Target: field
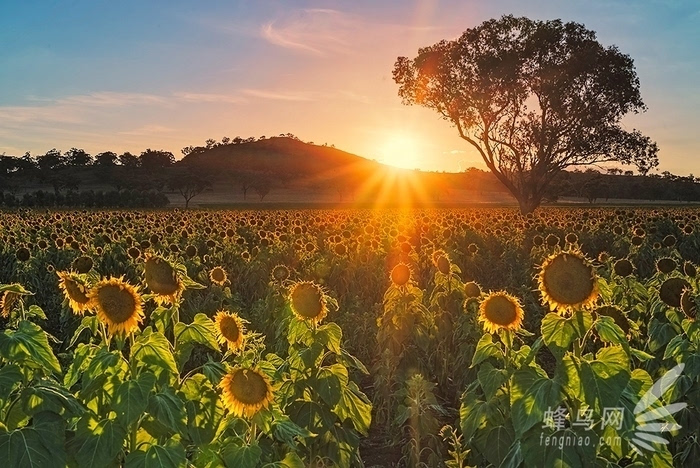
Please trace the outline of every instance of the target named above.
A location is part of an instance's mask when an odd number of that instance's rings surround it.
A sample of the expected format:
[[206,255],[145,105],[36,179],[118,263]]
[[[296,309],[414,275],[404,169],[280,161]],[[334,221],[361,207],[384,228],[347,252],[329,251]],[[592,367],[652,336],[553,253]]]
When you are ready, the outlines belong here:
[[12,211],[0,217],[0,302],[4,332],[0,336],[0,458],[16,466],[181,466],[218,467],[417,466],[478,467],[691,466],[700,454],[700,382],[700,329],[695,322],[700,258],[700,210],[693,208],[543,208],[525,217],[512,208],[373,210]]

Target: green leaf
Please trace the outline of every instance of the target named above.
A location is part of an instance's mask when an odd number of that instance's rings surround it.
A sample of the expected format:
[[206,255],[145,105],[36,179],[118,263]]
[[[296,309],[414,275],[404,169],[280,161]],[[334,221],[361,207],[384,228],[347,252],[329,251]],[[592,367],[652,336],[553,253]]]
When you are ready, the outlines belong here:
[[542,337],[545,343],[558,360],[561,360],[573,341],[584,336],[586,332],[593,324],[592,315],[588,312],[577,311],[569,318],[565,318],[553,313],[547,314],[542,321],[541,326]]
[[90,315],[82,318],[81,323],[76,330],[73,335],[68,346],[72,347],[76,343],[83,331],[90,330],[92,337],[97,333],[99,322],[99,318],[95,315]]
[[188,417],[187,422],[188,432],[192,441],[198,445],[203,445],[209,443],[214,439],[220,421],[223,416],[224,411],[217,393],[210,381],[203,374],[195,374],[184,382],[181,389],[186,401],[185,405]]
[[0,458],[8,467],[17,468],[44,468],[52,466],[66,466],[66,454],[64,446],[65,428],[65,423],[62,417],[54,413],[48,412],[41,412],[34,415],[32,425],[6,432],[0,433]]
[[620,346],[610,346],[600,350],[597,355],[596,360],[591,361],[574,359],[574,363],[579,367],[579,376],[583,392],[582,399],[593,408],[596,413],[602,415],[604,408],[618,406],[621,394],[629,382],[631,375],[629,369],[629,357]]
[[155,326],[157,331],[164,334],[168,329],[172,323],[174,312],[172,307],[168,308],[162,306],[158,306],[151,314],[150,317],[151,321]]
[[143,414],[147,407],[149,395],[155,384],[156,378],[151,372],[143,372],[134,380],[129,380],[122,383],[116,388],[112,404],[114,410],[117,414],[117,418],[126,428],[133,423]]
[[98,467],[111,465],[121,451],[127,435],[125,430],[116,420],[110,419],[97,420],[94,416],[87,413],[78,421],[75,436],[69,443],[69,447],[80,467]]
[[491,334],[484,334],[479,341],[475,350],[471,366],[472,368],[490,357],[495,357],[502,360],[504,356],[500,346],[500,344],[494,343]]
[[341,364],[337,364],[319,369],[317,376],[315,388],[322,400],[332,408],[340,401],[341,395],[348,383],[348,376],[347,369]]
[[221,455],[227,468],[256,468],[262,455],[262,450],[259,445],[255,442],[249,445],[245,444],[242,440],[238,439],[237,443],[231,442],[224,445],[221,451]]
[[78,382],[82,373],[89,363],[89,360],[94,356],[98,349],[96,346],[83,344],[81,342],[73,353],[70,365],[64,377],[64,385],[68,388],[70,388]]
[[678,335],[670,323],[664,323],[655,318],[652,319],[648,329],[649,341],[648,347],[650,352],[654,353],[665,346],[671,340]]
[[210,382],[214,385],[218,385],[221,380],[226,373],[226,368],[222,363],[210,360],[202,366],[202,372]]
[[287,444],[291,448],[296,448],[299,443],[299,440],[315,436],[311,432],[299,426],[292,421],[286,415],[280,414],[281,415],[276,415],[273,424],[273,433],[275,438]]
[[184,402],[179,398],[175,394],[171,388],[167,387],[163,391],[150,395],[147,407],[147,411],[160,423],[171,430],[174,433],[182,433],[186,432],[186,415]]
[[138,337],[135,342],[131,354],[131,360],[136,363],[138,368],[145,368],[153,372],[160,381],[163,374],[167,372],[171,375],[177,375],[177,368],[170,344],[166,337],[161,332],[153,332],[148,326]]
[[320,343],[332,352],[336,354],[341,354],[342,329],[335,323],[329,323],[317,328],[315,338]]
[[214,322],[203,313],[196,314],[192,323],[186,324],[178,321],[175,325],[175,334],[177,345],[188,343],[196,343],[206,346],[215,351],[220,351],[219,345],[216,338],[216,330]]
[[25,289],[22,285],[18,284],[0,284],[0,292],[11,292],[20,295],[33,295],[33,293]]
[[61,370],[60,365],[49,344],[46,333],[38,326],[31,322],[22,320],[19,324],[17,331],[9,330],[5,330],[0,336],[0,356],[12,362],[24,363],[31,362],[47,370],[56,374],[60,374]]
[[41,307],[35,304],[32,304],[32,305],[28,307],[26,311],[27,315],[27,317],[36,317],[40,319],[47,320],[45,313]]
[[42,411],[51,411],[58,414],[62,414],[65,410],[67,416],[78,416],[84,413],[85,409],[81,402],[76,399],[72,393],[62,387],[58,384],[48,380],[43,380],[30,387],[24,389],[22,393],[23,409],[27,415],[31,416]]
[[601,340],[604,342],[627,346],[628,344],[627,338],[623,330],[617,325],[612,317],[600,315],[597,319],[594,325]]
[[306,466],[299,456],[294,452],[290,452],[286,454],[284,459],[278,462],[270,463],[263,466],[263,468],[305,468]]
[[0,368],[0,400],[5,401],[23,380],[23,375],[19,367],[15,364],[8,364]]
[[342,393],[341,398],[335,410],[336,413],[341,420],[350,419],[357,430],[364,435],[368,434],[372,416],[372,406],[366,396],[362,393],[354,382],[350,382]]
[[690,346],[690,342],[682,335],[676,335],[667,345],[664,354],[663,359],[674,358],[680,354],[688,350]]
[[131,453],[126,457],[125,468],[178,468],[187,466],[187,460],[184,447],[176,440],[171,439],[164,445],[150,445],[146,451],[138,450]]
[[515,372],[511,379],[511,391],[510,396],[512,421],[516,434],[519,438],[534,425],[543,421],[545,412],[555,408],[559,405],[563,397],[562,385],[557,381],[541,376],[533,368],[524,368]]
[[491,465],[500,466],[507,456],[514,441],[514,435],[512,429],[504,426],[497,426],[488,431],[482,440],[483,448],[482,452]]
[[486,362],[480,368],[478,372],[478,380],[481,387],[484,392],[486,399],[492,399],[498,389],[502,387],[507,380],[507,371],[493,367],[490,363]]

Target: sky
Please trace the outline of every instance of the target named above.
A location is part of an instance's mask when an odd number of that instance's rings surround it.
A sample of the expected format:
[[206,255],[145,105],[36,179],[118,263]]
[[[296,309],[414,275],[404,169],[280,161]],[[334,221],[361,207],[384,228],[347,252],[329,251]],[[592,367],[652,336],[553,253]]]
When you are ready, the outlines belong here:
[[292,132],[304,141],[333,144],[338,148],[389,164],[427,170],[456,171],[485,166],[451,125],[429,109],[402,105],[391,73],[397,56],[415,57],[418,48],[458,37],[466,29],[505,14],[578,22],[597,32],[600,43],[614,45],[634,59],[647,112],[624,119],[626,129],[637,128],[659,144],[660,171],[700,175],[700,0],[469,0],[225,1],[1,0],[0,5],[0,155],[42,154],[52,148],[64,151],[76,146],[94,154],[104,151],[139,153],[147,148],[168,150],[181,157],[180,149],[189,145],[202,145],[207,138],[269,136]]

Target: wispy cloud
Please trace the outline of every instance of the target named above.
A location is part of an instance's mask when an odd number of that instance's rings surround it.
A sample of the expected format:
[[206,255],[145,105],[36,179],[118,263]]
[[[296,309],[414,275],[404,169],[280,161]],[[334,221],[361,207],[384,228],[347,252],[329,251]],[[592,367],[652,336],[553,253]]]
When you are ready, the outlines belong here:
[[245,102],[245,99],[239,96],[227,94],[199,93],[189,92],[175,92],[173,95],[175,98],[185,102],[194,103],[223,103],[236,104]]
[[367,42],[386,41],[386,37],[396,37],[414,31],[427,31],[439,29],[431,26],[426,26],[376,22],[362,16],[332,9],[304,9],[293,11],[287,15],[263,24],[260,29],[260,36],[272,44],[302,53],[321,57],[342,54],[349,54],[356,51],[357,42]]
[[139,136],[156,134],[171,133],[176,131],[176,129],[160,125],[153,124],[149,124],[131,130],[118,132],[122,135],[132,135]]
[[312,101],[316,99],[315,93],[311,92],[276,91],[274,90],[252,89],[242,89],[241,93],[250,96],[264,99],[288,101]]

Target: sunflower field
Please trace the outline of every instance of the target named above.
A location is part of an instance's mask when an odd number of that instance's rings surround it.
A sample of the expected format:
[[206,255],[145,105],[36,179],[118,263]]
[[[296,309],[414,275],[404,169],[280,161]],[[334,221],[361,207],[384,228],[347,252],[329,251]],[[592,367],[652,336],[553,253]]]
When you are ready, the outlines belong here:
[[693,208],[544,208],[525,216],[510,208],[484,209],[184,211],[7,211],[0,217],[0,464],[4,467],[364,467],[693,467],[700,456],[700,327],[696,323],[700,254],[700,212]]

